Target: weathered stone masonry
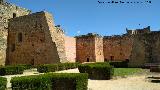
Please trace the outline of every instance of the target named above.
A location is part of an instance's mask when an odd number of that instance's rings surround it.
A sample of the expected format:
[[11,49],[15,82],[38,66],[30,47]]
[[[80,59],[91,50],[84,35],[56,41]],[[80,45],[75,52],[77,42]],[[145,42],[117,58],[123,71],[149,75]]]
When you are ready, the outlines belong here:
[[124,60],[123,61],[131,59],[130,58],[130,56],[131,54],[133,41],[131,36],[127,35],[121,35],[123,36],[118,35],[116,36],[105,36],[103,39],[103,47],[104,45],[103,49],[104,53],[104,57],[105,61],[120,61]]
[[8,19],[11,19],[12,18],[21,16],[30,14],[31,11],[20,7],[14,5],[6,2],[4,0],[0,0],[0,65],[4,65],[5,64],[6,54],[7,43],[8,27]]
[[64,44],[63,33],[54,26],[52,17],[49,13],[43,12],[40,12],[20,17],[11,19],[9,23],[8,43],[7,53],[7,57],[6,64],[30,64],[34,65],[43,64],[49,64],[54,63],[65,62],[66,58],[65,52],[64,48],[65,48]]
[[102,37],[96,34],[88,33],[90,34],[79,36],[76,37],[76,61],[79,62],[102,62],[104,61],[103,50],[103,41]]
[[[116,61],[120,61],[129,60],[129,66],[134,67],[138,67],[142,66],[146,63],[160,63],[160,32],[150,31],[150,26],[142,29],[130,30],[126,29],[127,33],[122,35],[106,36],[102,37],[99,35],[90,33],[86,35],[76,36],[75,38],[66,36],[63,30],[59,26],[55,26],[53,20],[54,22],[52,15],[46,12],[39,12],[31,14],[29,10],[22,8],[16,6],[0,0],[0,34],[1,38],[0,39],[0,65],[9,64],[31,64],[36,65],[41,64],[45,64],[69,62],[93,62]],[[5,51],[7,54],[6,62],[5,59],[5,55],[6,57]],[[8,41],[7,50],[6,52],[6,45]],[[8,19],[10,19],[9,26],[8,25]],[[6,38],[8,35],[8,40]]]

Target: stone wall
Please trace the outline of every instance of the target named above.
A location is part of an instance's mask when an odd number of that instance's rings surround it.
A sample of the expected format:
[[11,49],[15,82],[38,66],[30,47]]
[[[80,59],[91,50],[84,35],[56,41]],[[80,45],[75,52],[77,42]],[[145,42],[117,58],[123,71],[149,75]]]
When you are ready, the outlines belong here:
[[105,36],[103,39],[103,44],[104,48],[103,46],[104,50],[103,48],[104,53],[104,57],[105,61],[122,61],[129,60],[130,58],[131,53],[132,49],[132,43],[133,45],[132,37],[127,35],[120,35],[122,36],[118,35],[120,36]]
[[[60,47],[62,49],[66,48],[64,47],[63,38],[63,34],[58,32],[53,23],[52,15],[46,12],[39,12],[33,14],[15,18],[10,20],[9,25],[8,43],[7,52],[7,59],[6,64],[30,64],[34,65],[43,64],[47,64],[63,62],[64,62],[65,59],[66,61],[65,51],[61,50],[60,51]],[[56,36],[60,36],[58,37],[56,39]]]
[[104,58],[103,45],[103,38],[100,36],[96,36],[95,39],[95,50],[96,62],[104,62]]
[[0,65],[4,65],[5,61],[6,53],[7,40],[8,30],[8,19],[12,19],[10,18],[21,16],[30,14],[31,11],[28,10],[14,5],[12,4],[8,4],[10,3],[5,2],[2,0],[2,2],[0,4]]
[[47,18],[48,27],[52,38],[52,42],[53,40],[55,42],[58,53],[59,59],[61,63],[63,63],[67,62],[66,54],[65,47],[65,41],[64,37],[65,39],[64,31],[59,27],[57,27],[55,26],[53,20],[54,22],[52,15],[48,13],[45,14]]
[[104,60],[103,57],[103,43],[102,45],[103,41],[102,38],[99,36],[98,35],[89,33],[90,34],[79,36],[76,37],[76,60],[79,62],[102,62]]
[[68,62],[75,62],[76,60],[76,39],[73,37],[65,36],[65,45],[66,55]]
[[160,54],[159,56],[160,50],[160,32],[158,31],[156,32],[152,32],[144,34],[139,35],[135,35],[134,37],[134,41],[132,53],[131,58],[129,65],[129,66],[134,67],[138,67],[142,66],[146,63],[160,63]]

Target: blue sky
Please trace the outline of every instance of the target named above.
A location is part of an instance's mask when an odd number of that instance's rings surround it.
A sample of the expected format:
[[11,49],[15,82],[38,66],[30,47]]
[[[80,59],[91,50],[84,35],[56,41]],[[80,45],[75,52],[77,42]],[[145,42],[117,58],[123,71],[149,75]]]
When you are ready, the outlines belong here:
[[[54,21],[56,25],[61,25],[62,27],[65,31],[67,35],[72,36],[84,34],[91,32],[97,33],[103,35],[114,35],[126,33],[126,28],[131,29],[136,29],[151,26],[151,29],[154,31],[160,30],[160,0],[149,0],[152,1],[152,4],[146,3],[144,2],[147,0],[120,0],[123,1],[141,1],[145,3],[138,4],[133,4],[135,3],[129,4],[110,4],[106,3],[104,4],[100,4],[97,2],[98,0],[7,0],[10,2],[22,7],[32,10],[32,12],[36,12],[44,10],[50,12],[54,17]],[[107,2],[112,0],[100,0],[98,1],[103,1]],[[115,1],[121,1],[119,0],[114,0]]]

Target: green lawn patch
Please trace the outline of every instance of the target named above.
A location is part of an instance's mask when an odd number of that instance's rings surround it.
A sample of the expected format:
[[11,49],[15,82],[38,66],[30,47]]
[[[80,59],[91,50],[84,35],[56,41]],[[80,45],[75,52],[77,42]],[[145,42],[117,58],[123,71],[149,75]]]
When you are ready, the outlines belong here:
[[114,68],[114,76],[119,76],[132,75],[143,71],[142,70],[141,68]]

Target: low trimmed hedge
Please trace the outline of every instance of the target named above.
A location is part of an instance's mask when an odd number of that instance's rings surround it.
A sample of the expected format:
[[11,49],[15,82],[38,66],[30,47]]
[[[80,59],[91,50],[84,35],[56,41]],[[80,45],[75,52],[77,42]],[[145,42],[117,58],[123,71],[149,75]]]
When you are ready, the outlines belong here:
[[0,74],[1,76],[8,75],[22,74],[23,74],[24,68],[23,66],[14,65],[12,66],[4,66],[0,67]]
[[153,66],[155,67],[150,67],[150,72],[160,72],[160,66]]
[[82,73],[88,73],[89,74],[89,78],[92,79],[103,80],[107,80],[112,78],[114,71],[113,67],[110,65],[108,64],[110,63],[93,63],[91,64],[83,64],[78,66],[79,72]]
[[128,61],[113,61],[108,63],[111,63],[109,64],[115,67],[116,68],[127,68],[128,66]]
[[20,64],[15,66],[22,66],[24,69],[25,70],[33,68],[33,66],[29,64]]
[[37,71],[41,73],[52,72],[63,70],[71,69],[76,68],[77,68],[79,63],[61,63],[57,64],[49,64],[41,65],[37,66]]
[[7,80],[6,78],[0,77],[0,90],[6,90]]
[[12,90],[87,90],[88,80],[88,74],[82,73],[84,74],[78,73],[47,73],[49,74],[39,75],[31,76],[15,77],[11,79],[12,86]]

